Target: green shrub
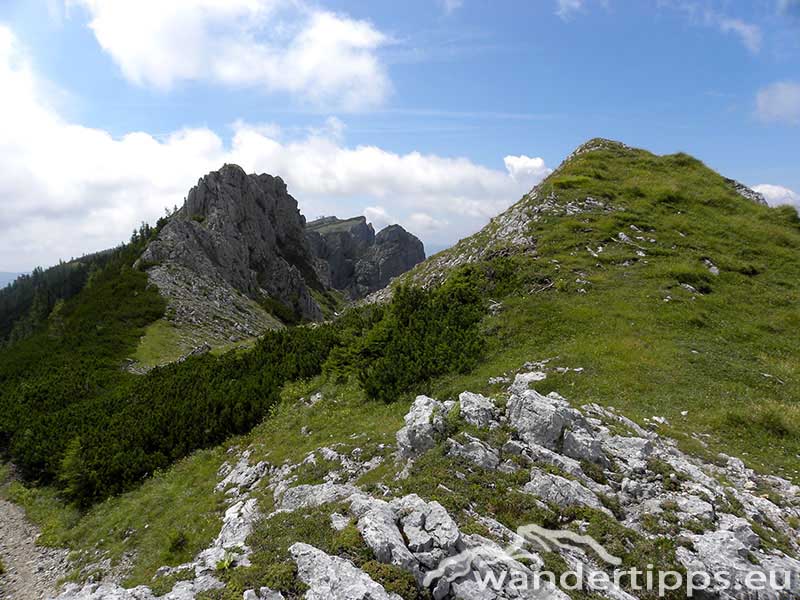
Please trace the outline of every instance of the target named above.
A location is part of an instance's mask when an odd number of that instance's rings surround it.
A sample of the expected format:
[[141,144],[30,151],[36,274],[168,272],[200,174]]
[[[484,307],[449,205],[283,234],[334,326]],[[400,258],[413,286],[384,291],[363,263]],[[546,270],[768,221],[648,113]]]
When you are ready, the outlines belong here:
[[274,298],[268,296],[264,296],[259,304],[269,313],[277,318],[286,325],[295,325],[301,322],[301,318],[298,311]]
[[414,579],[413,575],[399,567],[393,565],[385,564],[372,560],[362,565],[362,570],[368,574],[374,580],[382,585],[389,594],[394,593],[399,595],[405,600],[426,600],[430,598],[430,595],[423,592],[418,588]]
[[430,291],[407,287],[398,288],[390,305],[381,319],[358,341],[349,358],[362,386],[369,397],[387,402],[396,400],[405,393],[436,376],[447,373],[465,373],[475,366],[483,348],[483,342],[478,325],[484,313],[479,295],[469,280],[455,277],[438,290]]

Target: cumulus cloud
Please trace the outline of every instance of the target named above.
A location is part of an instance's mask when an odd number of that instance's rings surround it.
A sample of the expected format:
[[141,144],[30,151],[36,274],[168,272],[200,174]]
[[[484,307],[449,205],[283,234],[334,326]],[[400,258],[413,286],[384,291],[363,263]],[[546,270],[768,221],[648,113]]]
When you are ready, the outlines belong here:
[[504,158],[504,164],[511,178],[519,183],[533,185],[548,175],[552,170],[547,167],[543,159],[539,157],[529,157],[525,155],[513,156],[509,155]]
[[765,121],[783,122],[795,125],[800,124],[800,83],[787,81],[785,82],[778,82],[764,88],[759,91],[756,98],[757,113]]
[[132,229],[143,220],[153,222],[168,207],[182,204],[185,194],[200,176],[226,163],[238,163],[249,172],[266,172],[282,176],[308,216],[367,214],[378,227],[395,221],[420,234],[426,242],[440,247],[479,229],[490,218],[511,204],[548,172],[542,160],[524,156],[506,157],[506,170],[487,168],[464,158],[451,158],[417,152],[399,154],[374,146],[347,146],[344,125],[336,119],[295,139],[285,139],[278,126],[236,122],[229,140],[206,128],[180,130],[159,138],[137,131],[116,138],[105,131],[69,122],[47,103],[48,88],[39,80],[10,29],[0,25],[0,132],[0,266],[0,270],[19,271],[109,247],[128,238]]
[[172,0],[166,3],[162,0],[65,0],[68,6],[81,6],[90,14],[89,24],[99,44],[113,59],[127,79],[136,84],[166,89],[182,81],[201,81],[228,85],[260,87],[269,91],[286,92],[314,103],[334,104],[345,109],[357,109],[382,103],[391,88],[384,64],[377,57],[377,50],[390,40],[370,23],[308,6],[296,0]]
[[792,190],[782,186],[771,184],[761,184],[752,187],[752,189],[762,194],[765,198],[770,206],[791,205],[800,209],[800,195]]

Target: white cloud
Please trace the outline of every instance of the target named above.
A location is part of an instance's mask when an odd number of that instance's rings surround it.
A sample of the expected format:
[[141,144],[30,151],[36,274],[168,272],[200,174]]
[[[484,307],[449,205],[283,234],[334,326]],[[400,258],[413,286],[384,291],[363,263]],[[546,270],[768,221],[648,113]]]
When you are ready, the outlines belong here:
[[800,209],[800,195],[792,190],[782,186],[770,184],[761,184],[752,187],[752,189],[762,194],[765,198],[770,206],[791,205]]
[[762,32],[759,26],[745,22],[739,19],[717,16],[716,19],[721,30],[726,33],[733,33],[737,35],[748,50],[753,53],[757,53],[760,51],[762,42]]
[[556,14],[560,17],[565,20],[569,19],[573,14],[579,11],[583,8],[584,0],[557,0],[557,7]]
[[282,176],[306,215],[337,214],[343,217],[366,213],[378,226],[397,221],[435,247],[445,245],[476,230],[517,199],[548,172],[542,160],[524,156],[506,157],[506,170],[486,168],[465,158],[449,158],[416,152],[397,154],[375,146],[348,146],[344,140],[345,128],[339,120],[331,120],[297,139],[285,139],[278,126],[236,122],[229,142],[206,128],[179,130],[159,139],[141,131],[114,138],[108,132],[71,123],[48,104],[46,88],[33,71],[9,28],[0,27],[0,162],[0,270],[20,271],[115,245],[128,238],[132,229],[143,220],[154,222],[166,208],[181,204],[189,188],[204,174],[227,162],[240,164],[249,172],[265,172]]
[[551,170],[546,165],[543,159],[538,157],[529,157],[525,155],[513,156],[509,155],[504,158],[504,164],[511,178],[518,182],[533,185],[545,177],[550,174]]
[[758,115],[765,121],[783,122],[795,125],[800,124],[800,83],[786,81],[775,83],[760,90],[757,95],[756,102]]
[[439,0],[444,10],[447,14],[451,14],[463,6],[463,0]]
[[397,222],[395,218],[390,215],[384,207],[380,206],[371,206],[364,209],[364,215],[369,222],[372,223],[376,231],[380,230],[389,225],[395,224]]
[[445,220],[436,218],[429,214],[424,212],[416,212],[409,216],[407,221],[411,230],[420,234],[434,232],[438,232],[446,228],[449,224],[449,222]]
[[286,92],[317,104],[333,104],[344,109],[359,109],[381,103],[390,91],[390,84],[386,70],[375,52],[390,40],[370,23],[308,6],[297,0],[123,0],[64,0],[68,6],[83,6],[90,15],[90,26],[99,44],[117,63],[125,77],[133,83],[167,89],[182,81],[202,81],[227,85],[260,87],[269,91]]

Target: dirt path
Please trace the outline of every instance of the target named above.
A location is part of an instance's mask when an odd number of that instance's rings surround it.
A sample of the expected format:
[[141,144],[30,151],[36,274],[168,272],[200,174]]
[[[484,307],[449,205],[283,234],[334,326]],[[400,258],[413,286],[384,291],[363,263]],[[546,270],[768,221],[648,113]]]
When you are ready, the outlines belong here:
[[26,519],[23,509],[0,498],[0,558],[5,568],[5,574],[0,576],[0,600],[39,600],[53,596],[57,581],[68,573],[67,551],[40,547],[34,542],[39,534],[38,529]]

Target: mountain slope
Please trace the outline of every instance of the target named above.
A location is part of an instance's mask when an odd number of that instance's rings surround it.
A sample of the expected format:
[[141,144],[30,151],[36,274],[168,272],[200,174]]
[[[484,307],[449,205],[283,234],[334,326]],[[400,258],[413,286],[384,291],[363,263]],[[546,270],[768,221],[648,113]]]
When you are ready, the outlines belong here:
[[[382,348],[409,345],[421,358],[447,349],[415,320],[415,313],[390,305],[348,312],[339,324],[357,320],[361,329],[348,329],[319,377],[284,385],[281,404],[251,433],[195,455],[137,489],[94,508],[79,519],[53,499],[50,491],[12,489],[13,496],[38,512],[48,540],[87,552],[78,562],[84,579],[99,559],[132,561],[127,584],[146,584],[161,595],[176,585],[199,586],[197,575],[211,576],[226,588],[204,592],[204,598],[240,599],[245,591],[269,585],[289,598],[301,597],[307,584],[327,598],[307,568],[308,549],[299,542],[353,562],[355,572],[330,559],[330,574],[345,573],[354,581],[363,574],[406,599],[427,598],[416,575],[433,569],[421,547],[440,557],[462,543],[505,544],[509,531],[527,523],[591,534],[630,565],[686,568],[719,564],[743,572],[779,564],[798,571],[800,497],[789,481],[800,482],[800,382],[800,260],[800,220],[792,209],[771,209],[695,159],[682,154],[661,157],[614,142],[594,140],[577,151],[543,183],[477,235],[424,262],[400,280],[431,285],[445,279],[453,294],[468,289],[478,294],[486,313],[472,334],[482,339],[480,361],[418,382],[386,403],[373,401],[352,363],[354,354],[391,368]],[[535,551],[549,569],[563,570],[575,560],[601,569],[594,555]],[[403,514],[432,514],[447,528],[431,528],[431,542],[420,539]],[[559,415],[550,424],[536,420],[537,412]],[[383,312],[395,317],[392,328],[383,319],[371,324]],[[455,588],[440,587],[440,597],[453,598]],[[69,598],[91,597],[75,589]],[[631,597],[599,594],[572,597]],[[418,392],[431,397],[412,402]]]
[[[681,154],[660,157],[641,149],[635,149],[615,141],[595,138],[580,146],[547,178],[506,211],[493,219],[478,233],[460,241],[453,247],[439,253],[402,279],[422,285],[439,282],[451,271],[460,266],[496,256],[523,253],[535,255],[539,241],[535,234],[538,225],[558,217],[576,217],[584,213],[595,214],[644,209],[670,202],[670,195],[674,194],[673,202],[678,206],[681,195],[685,201],[699,200],[706,205],[724,204],[727,198],[735,206],[740,206],[742,197],[759,206],[767,206],[763,196],[733,180],[725,178],[707,168],[694,158]],[[613,200],[618,200],[621,205],[615,206]]]

